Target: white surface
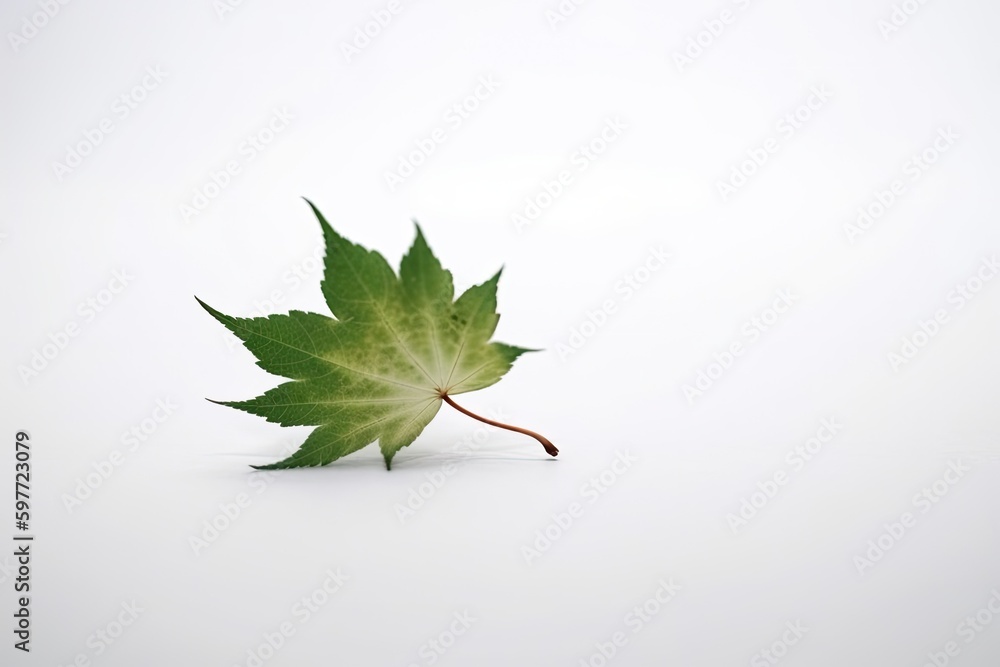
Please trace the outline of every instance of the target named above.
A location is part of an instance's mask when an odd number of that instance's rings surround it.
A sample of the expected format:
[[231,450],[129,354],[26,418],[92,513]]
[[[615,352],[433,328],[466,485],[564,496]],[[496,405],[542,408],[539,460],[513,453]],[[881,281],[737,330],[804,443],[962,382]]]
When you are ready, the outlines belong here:
[[[296,631],[266,665],[430,665],[421,648],[467,610],[476,620],[436,665],[578,665],[620,630],[629,638],[608,664],[700,666],[750,664],[796,620],[809,629],[781,660],[782,665],[923,665],[952,638],[961,652],[949,664],[984,667],[1000,660],[1000,617],[967,642],[957,627],[999,588],[997,354],[999,281],[957,311],[948,293],[998,250],[998,6],[987,2],[928,3],[886,40],[876,24],[892,14],[892,3],[587,2],[553,30],[544,16],[552,3],[409,2],[350,64],[339,47],[385,3],[246,2],[221,19],[208,0],[162,6],[125,2],[69,3],[21,48],[2,51],[4,103],[0,261],[5,363],[0,379],[2,433],[29,430],[34,448],[33,650],[29,657],[11,649],[12,580],[0,570],[4,665],[68,665],[81,653],[96,666],[245,665],[263,637],[289,620]],[[375,446],[326,468],[254,478],[246,465],[271,461],[305,435],[202,400],[250,397],[276,383],[193,300],[195,293],[227,313],[250,316],[277,293],[280,308],[326,309],[308,259],[321,235],[300,195],[312,198],[341,232],[399,262],[419,218],[433,248],[464,288],[504,265],[498,339],[548,351],[527,356],[496,386],[465,398],[465,405],[547,434],[563,451],[556,462],[516,433],[487,431],[447,407],[387,474]],[[844,428],[740,532],[726,520],[763,483],[832,415]],[[851,245],[842,227],[896,177],[907,187],[888,213]],[[519,234],[510,217],[563,168],[575,181],[533,224]],[[779,148],[734,196],[723,202],[715,183],[771,136]],[[447,138],[404,184],[390,192],[383,174],[438,126]],[[886,357],[940,308],[950,319],[912,361],[894,373]],[[727,6],[735,19],[693,64],[680,72],[671,57]],[[917,521],[878,563],[860,574],[854,558],[907,510]],[[736,340],[746,351],[692,406],[681,389]],[[195,555],[188,540],[241,492],[253,500],[211,546]],[[185,222],[179,209],[231,159],[242,169],[204,212]],[[530,566],[521,549],[574,501],[583,515]],[[115,130],[61,181],[51,166],[107,116]],[[393,508],[450,461],[461,468],[404,524]],[[23,382],[17,369],[71,321],[81,329],[38,376]],[[80,507],[67,511],[63,497],[116,449],[125,459]],[[614,117],[629,125],[603,155],[579,173],[573,153]],[[924,514],[912,499],[958,459],[973,468]],[[608,298],[616,310],[579,351],[562,360],[558,347]],[[338,568],[350,578],[305,624],[292,608]],[[960,138],[914,182],[903,165],[949,126]],[[771,304],[780,289],[798,298],[772,328],[751,343],[741,327]],[[625,616],[671,579],[682,588],[637,634]],[[813,86],[825,86],[833,95],[787,140],[776,124],[808,99]],[[611,464],[620,451],[638,460],[592,505],[581,487]],[[145,610],[100,656],[91,637],[133,600]],[[284,106],[294,118],[252,161],[239,147]],[[629,298],[615,285],[662,246],[672,258]],[[485,75],[500,84],[458,128],[445,116]],[[159,398],[178,407],[134,452],[120,438],[152,414]],[[125,119],[112,106],[157,65],[167,76]],[[77,309],[123,269],[134,278],[92,321]],[[0,10],[3,31],[17,31],[36,3],[18,0]],[[12,497],[13,453],[6,449],[0,497]],[[479,438],[479,449],[454,448],[463,438]]]

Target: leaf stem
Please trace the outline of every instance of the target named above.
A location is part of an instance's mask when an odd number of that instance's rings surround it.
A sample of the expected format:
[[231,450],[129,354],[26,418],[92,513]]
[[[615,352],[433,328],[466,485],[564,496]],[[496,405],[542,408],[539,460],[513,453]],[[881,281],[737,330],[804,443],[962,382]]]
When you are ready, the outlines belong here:
[[462,407],[453,401],[451,397],[446,393],[442,392],[440,396],[445,402],[460,412],[474,419],[493,426],[521,433],[533,437],[541,443],[547,453],[554,457],[558,454],[558,449],[545,437],[533,431],[523,428],[498,422],[478,415]]

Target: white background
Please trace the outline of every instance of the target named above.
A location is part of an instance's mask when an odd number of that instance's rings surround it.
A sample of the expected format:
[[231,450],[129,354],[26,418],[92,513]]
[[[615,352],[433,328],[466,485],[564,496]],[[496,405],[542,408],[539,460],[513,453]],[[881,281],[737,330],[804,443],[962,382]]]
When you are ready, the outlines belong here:
[[[553,26],[555,2],[402,1],[391,22],[348,58],[344,50],[386,2],[247,2],[227,12],[217,3],[70,2],[48,19],[28,0],[3,3],[0,277],[3,287],[1,539],[13,530],[13,435],[26,429],[33,445],[32,653],[13,650],[13,560],[3,546],[0,575],[4,665],[253,665],[264,636],[289,621],[295,631],[263,665],[428,665],[603,665],[598,646],[620,631],[628,638],[607,664],[699,666],[772,664],[757,653],[775,644],[783,665],[921,666],[954,639],[961,667],[997,665],[1000,617],[970,635],[958,628],[1000,589],[997,378],[1000,281],[988,282],[959,309],[954,291],[1000,250],[997,203],[999,6],[985,1],[909,3],[890,33],[891,2],[587,2]],[[547,350],[527,356],[495,387],[463,397],[466,407],[544,432],[563,452],[553,461],[531,439],[481,426],[446,407],[387,473],[375,445],[328,467],[253,477],[248,465],[274,461],[306,435],[202,400],[248,398],[276,383],[195,303],[194,294],[233,316],[296,308],[325,312],[314,259],[320,230],[300,196],[312,198],[341,233],[397,262],[412,240],[414,217],[461,290],[503,266],[498,340]],[[439,126],[447,136],[401,185],[391,189],[384,177]],[[574,182],[526,227],[511,220],[564,168]],[[844,229],[897,178],[905,188],[883,215],[853,240]],[[339,568],[350,579],[303,623],[292,607]],[[831,417],[844,426],[800,471],[785,459]],[[778,149],[728,198],[717,187],[770,137]],[[192,540],[241,493],[252,501],[206,548],[192,548]],[[625,616],[655,594],[662,578],[682,588],[636,632]],[[616,117],[628,127],[580,172],[573,156]],[[941,308],[948,320],[896,369],[888,358]],[[742,327],[770,307],[780,289],[794,294],[794,304],[752,342]],[[729,518],[779,470],[789,477],[743,526]],[[241,169],[195,216],[182,212],[232,159]],[[475,93],[481,76],[498,83],[458,127],[445,121],[450,108]],[[916,180],[905,169],[948,128],[958,137]],[[114,128],[68,173],[56,166],[107,118]],[[931,506],[913,500],[949,470],[950,461],[971,468]],[[276,108],[293,117],[251,160],[240,145],[266,128]],[[441,655],[428,648],[466,610],[476,621]],[[133,600],[144,611],[109,645],[97,638]],[[397,509],[457,465],[411,517]],[[691,401],[682,389],[710,370],[717,378]],[[724,371],[712,361],[735,341],[746,345]],[[549,526],[576,501],[584,510],[567,529]],[[916,522],[897,538],[881,535],[907,511]],[[668,265],[646,272],[651,247],[670,252]],[[859,562],[880,538],[889,550],[869,566]],[[779,643],[796,620],[808,631],[792,646]],[[588,480],[603,473],[615,482],[595,498]],[[791,136],[778,125],[797,109],[805,118]],[[680,67],[675,56],[699,38],[705,46]],[[166,76],[155,87],[133,90],[157,66]],[[830,91],[829,100],[802,111],[814,87]],[[625,452],[637,461],[621,474],[605,472]],[[160,424],[152,420],[158,400],[176,405]],[[144,98],[122,118],[120,96]],[[619,287],[625,277],[646,280],[636,292]],[[134,452],[123,435],[147,429]],[[587,325],[608,299],[614,312]],[[110,477],[95,474],[118,451]]]

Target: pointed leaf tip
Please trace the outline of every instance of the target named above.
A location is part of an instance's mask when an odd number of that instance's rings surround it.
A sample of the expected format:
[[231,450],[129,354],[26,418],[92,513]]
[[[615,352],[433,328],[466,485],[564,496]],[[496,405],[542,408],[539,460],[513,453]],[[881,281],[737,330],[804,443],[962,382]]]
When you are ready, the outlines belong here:
[[417,242],[422,242],[424,246],[428,246],[425,236],[419,223],[417,219],[413,217],[412,221],[414,225],[416,233],[414,244],[415,246]]
[[309,205],[312,211],[319,222],[325,234],[329,233],[338,236],[315,204],[309,199],[305,197],[302,197],[305,202]]
[[217,317],[218,311],[213,308],[205,302],[195,295],[194,297],[198,303],[203,308],[208,312],[213,315]]

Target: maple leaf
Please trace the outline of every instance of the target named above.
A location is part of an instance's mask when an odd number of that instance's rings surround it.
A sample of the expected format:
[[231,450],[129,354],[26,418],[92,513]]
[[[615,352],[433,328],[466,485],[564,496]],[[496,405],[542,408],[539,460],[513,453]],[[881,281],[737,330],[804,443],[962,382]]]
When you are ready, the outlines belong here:
[[500,380],[520,354],[535,350],[490,341],[497,325],[496,292],[500,271],[484,283],[471,287],[455,300],[452,276],[435,258],[417,224],[415,241],[401,262],[398,277],[380,253],[368,250],[338,235],[311,201],[306,200],[319,220],[325,238],[326,252],[322,292],[334,317],[297,310],[253,319],[227,316],[198,299],[201,305],[240,339],[265,371],[291,379],[257,397],[246,401],[212,401],[255,414],[284,426],[317,425],[296,453],[279,462],[254,468],[273,469],[326,465],[377,440],[388,470],[394,455],[417,438],[445,402],[477,420],[535,437],[553,457],[559,452],[546,438],[532,431],[480,417],[457,405],[451,396],[488,387]]

